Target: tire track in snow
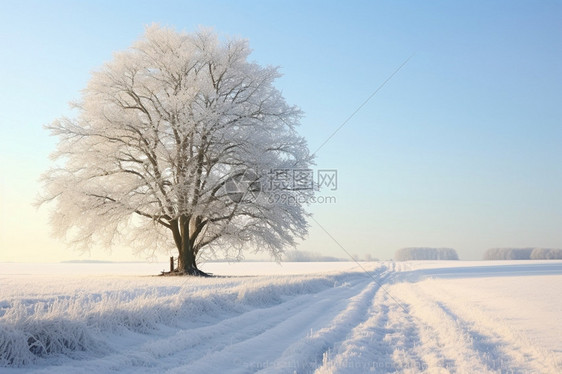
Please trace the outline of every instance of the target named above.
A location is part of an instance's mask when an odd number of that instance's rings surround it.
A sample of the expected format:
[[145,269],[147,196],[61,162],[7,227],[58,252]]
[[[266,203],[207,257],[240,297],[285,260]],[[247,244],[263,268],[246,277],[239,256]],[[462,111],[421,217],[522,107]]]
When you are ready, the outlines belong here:
[[[477,352],[479,352],[479,359],[491,373],[499,370],[503,367],[509,366],[513,367],[513,364],[510,365],[511,358],[503,353],[501,348],[502,342],[498,339],[490,335],[486,335],[478,332],[473,329],[473,325],[474,324],[462,319],[442,303],[435,301],[436,306],[441,309],[444,313],[457,323],[459,330],[468,336],[468,338],[472,343],[472,349]],[[516,373],[515,369],[513,372]]]
[[319,374],[346,373],[361,373],[371,371],[379,373],[402,372],[417,372],[417,368],[423,368],[426,364],[415,354],[415,347],[420,344],[419,334],[411,316],[404,310],[404,306],[399,304],[386,293],[379,292],[373,299],[368,314],[368,318],[360,323],[352,330],[347,339],[336,346],[333,351],[325,355],[323,365],[314,373]]
[[279,358],[274,361],[270,367],[265,368],[258,372],[263,374],[270,373],[292,373],[296,371],[299,373],[306,373],[313,372],[317,367],[321,365],[326,352],[330,350],[333,346],[334,342],[343,339],[356,324],[358,319],[364,319],[371,301],[374,295],[378,290],[378,286],[374,282],[370,282],[361,293],[348,300],[347,307],[325,325],[315,331],[312,330],[307,336],[292,343],[282,354]]
[[416,285],[408,284],[393,285],[393,290],[400,293],[403,301],[407,303],[411,314],[418,328],[421,343],[418,350],[420,356],[426,364],[426,368],[430,370],[443,369],[450,373],[467,373],[471,372],[484,373],[494,373],[498,371],[489,367],[487,360],[474,344],[473,338],[463,326],[459,319],[443,310],[439,305],[425,295],[418,292]]
[[473,372],[484,373],[556,373],[560,371],[547,359],[536,354],[535,350],[514,341],[505,334],[497,333],[505,329],[505,325],[477,310],[471,312],[477,314],[479,318],[467,318],[468,314],[458,309],[452,309],[439,300],[438,290],[433,290],[432,294],[425,292],[416,284],[398,284],[393,286],[393,291],[401,294],[402,298],[411,307],[411,313],[419,327],[420,335],[422,343],[418,350],[430,370],[440,368],[446,369],[450,373],[469,373]]
[[[133,343],[129,349],[96,358],[65,362],[65,371],[75,373],[90,373],[94,370],[103,372],[122,371],[141,373],[154,373],[156,364],[159,372],[183,373],[188,372],[212,372],[217,363],[221,367],[230,367],[229,372],[253,372],[275,361],[294,340],[304,337],[311,331],[324,327],[347,306],[347,299],[355,297],[365,291],[365,287],[371,280],[361,273],[349,273],[342,277],[337,277],[338,286],[325,288],[313,293],[281,296],[277,304],[265,307],[257,307],[249,306],[239,314],[231,312],[205,326],[175,330],[168,326],[158,333],[159,337],[154,335],[147,339],[141,335],[137,335],[144,343],[134,343],[134,338],[129,338]],[[30,370],[37,373],[53,371],[49,369]],[[280,350],[276,352],[269,349],[272,344]],[[165,334],[173,331],[172,335]]]
[[258,372],[263,374],[270,373],[308,373],[313,371],[322,365],[327,353],[331,351],[336,343],[344,339],[357,324],[359,321],[363,321],[369,318],[369,311],[372,301],[379,290],[382,282],[389,270],[385,266],[381,266],[369,275],[368,273],[366,277],[371,279],[361,293],[347,301],[347,305],[345,309],[334,318],[325,326],[316,331],[311,331],[311,333],[304,338],[296,341],[289,346],[283,353],[271,366]]
[[[272,283],[266,278],[245,286],[246,279],[240,279],[233,287],[219,288],[216,295],[203,305],[210,307],[212,303],[217,302],[216,308],[219,312],[222,306],[227,307],[224,311],[209,317],[206,323],[192,321],[183,326],[163,325],[148,334],[130,332],[122,336],[119,332],[114,336],[107,336],[108,341],[115,337],[116,341],[114,353],[102,355],[86,353],[78,360],[67,358],[63,356],[57,359],[50,357],[48,367],[29,367],[26,372],[41,373],[53,372],[53,365],[63,364],[64,372],[79,373],[122,371],[140,373],[151,373],[155,371],[154,367],[173,368],[200,358],[209,352],[258,334],[294,314],[301,312],[315,302],[315,295],[337,293],[343,290],[351,295],[361,291],[365,282],[365,277],[357,273],[344,274],[324,279],[312,277],[312,288],[308,282],[307,277],[303,277],[302,288],[299,278],[288,278],[288,282],[275,276]],[[259,290],[271,290],[271,297],[260,299]],[[244,300],[233,309],[232,298],[236,299],[236,295]],[[348,287],[341,287],[342,280],[348,282]],[[322,298],[329,301],[330,295]],[[330,285],[330,278],[335,282]],[[261,302],[265,307],[258,307]],[[289,294],[284,284],[288,286]]]
[[[453,310],[440,300],[439,290],[434,290],[431,294],[421,291],[417,284],[407,283],[399,283],[390,287],[389,293],[376,293],[370,312],[371,317],[356,326],[345,340],[335,345],[334,349],[325,355],[323,364],[315,373],[320,374],[377,372],[375,373],[414,373],[429,372],[464,373],[557,373],[560,369],[554,361],[524,342],[519,342],[510,335],[498,321],[479,310],[471,311],[479,317],[466,319],[472,315],[463,308],[463,313]],[[393,283],[400,280],[399,268],[397,273],[390,272],[386,279]],[[452,301],[451,295],[447,295],[444,300]],[[400,301],[388,295],[400,296]]]
[[559,373],[562,369],[554,356],[549,352],[538,348],[524,336],[512,330],[505,321],[490,315],[464,302],[459,302],[458,296],[451,295],[439,288],[430,290],[417,286],[418,291],[427,300],[434,303],[440,310],[450,318],[456,321],[459,327],[472,343],[475,351],[479,352],[480,361],[486,366],[489,372],[528,373]]
[[[355,285],[340,287],[318,293],[314,295],[306,295],[300,296],[272,309],[263,310],[262,318],[256,319],[253,312],[244,317],[251,323],[260,325],[260,331],[255,331],[229,343],[215,348],[207,354],[194,361],[187,361],[186,365],[174,368],[168,373],[182,373],[189,369],[195,372],[211,372],[214,364],[218,362],[230,364],[232,373],[253,373],[261,370],[278,372],[305,372],[312,371],[321,361],[323,350],[318,353],[316,348],[313,356],[292,350],[291,346],[294,341],[307,340],[311,337],[316,335],[315,330],[321,331],[342,313],[341,310],[347,310],[348,304],[347,299],[354,300],[360,300],[369,290],[369,279],[363,276],[355,280]],[[298,356],[281,358],[285,352],[295,352]],[[291,304],[289,309],[287,303]],[[283,307],[283,311],[278,310]]]

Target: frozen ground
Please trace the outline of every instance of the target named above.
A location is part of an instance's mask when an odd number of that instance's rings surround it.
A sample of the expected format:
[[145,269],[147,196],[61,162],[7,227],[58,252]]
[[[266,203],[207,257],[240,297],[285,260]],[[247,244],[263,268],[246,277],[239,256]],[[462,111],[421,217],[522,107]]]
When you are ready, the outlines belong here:
[[361,263],[287,263],[282,266],[267,263],[207,264],[204,270],[230,277],[203,279],[145,276],[165,269],[165,264],[58,264],[36,265],[0,264],[0,373],[96,373],[116,372],[139,373],[363,373],[367,372],[434,373],[562,373],[562,261],[456,262]]

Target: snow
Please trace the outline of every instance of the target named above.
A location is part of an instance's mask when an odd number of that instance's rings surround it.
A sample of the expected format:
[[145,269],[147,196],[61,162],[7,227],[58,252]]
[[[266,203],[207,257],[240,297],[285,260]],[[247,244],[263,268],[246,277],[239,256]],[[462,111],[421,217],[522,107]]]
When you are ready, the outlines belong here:
[[401,372],[558,373],[562,367],[562,299],[562,261],[421,261],[356,263],[350,262],[305,263],[206,263],[203,269],[221,276],[212,278],[156,277],[166,264],[0,264],[0,373],[89,373],[93,372],[162,373],[206,372],[211,373],[330,373]]

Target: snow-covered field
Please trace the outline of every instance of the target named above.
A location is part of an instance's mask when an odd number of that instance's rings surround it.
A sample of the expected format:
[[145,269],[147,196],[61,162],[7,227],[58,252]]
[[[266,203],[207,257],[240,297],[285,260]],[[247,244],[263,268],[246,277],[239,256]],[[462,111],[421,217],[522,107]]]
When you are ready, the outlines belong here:
[[227,276],[205,279],[148,276],[166,268],[166,264],[52,264],[38,265],[0,264],[0,373],[105,373],[109,372],[148,373],[339,373],[391,372],[410,373],[562,373],[562,261],[442,262],[373,263],[286,263],[282,265],[266,263],[206,264],[203,270]]

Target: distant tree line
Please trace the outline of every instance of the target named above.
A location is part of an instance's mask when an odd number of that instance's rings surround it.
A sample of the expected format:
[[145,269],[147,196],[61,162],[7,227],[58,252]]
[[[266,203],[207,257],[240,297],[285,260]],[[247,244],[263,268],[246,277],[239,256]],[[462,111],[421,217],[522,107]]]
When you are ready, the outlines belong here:
[[346,259],[336,258],[337,257],[326,256],[313,252],[297,250],[293,250],[283,253],[283,260],[289,262],[332,262],[347,261]]
[[491,248],[486,251],[484,255],[484,260],[521,260],[562,259],[562,249],[540,248]]
[[422,260],[458,260],[459,258],[457,253],[454,249],[450,248],[439,248],[417,247],[410,247],[408,248],[403,248],[396,251],[394,258],[397,261]]
[[323,255],[316,252],[300,250],[291,250],[285,252],[282,257],[283,261],[290,262],[343,262],[352,260],[355,261],[362,261],[366,262],[379,261],[379,259],[374,257],[369,253],[360,255],[356,254],[352,254],[351,259],[349,257],[341,258]]

